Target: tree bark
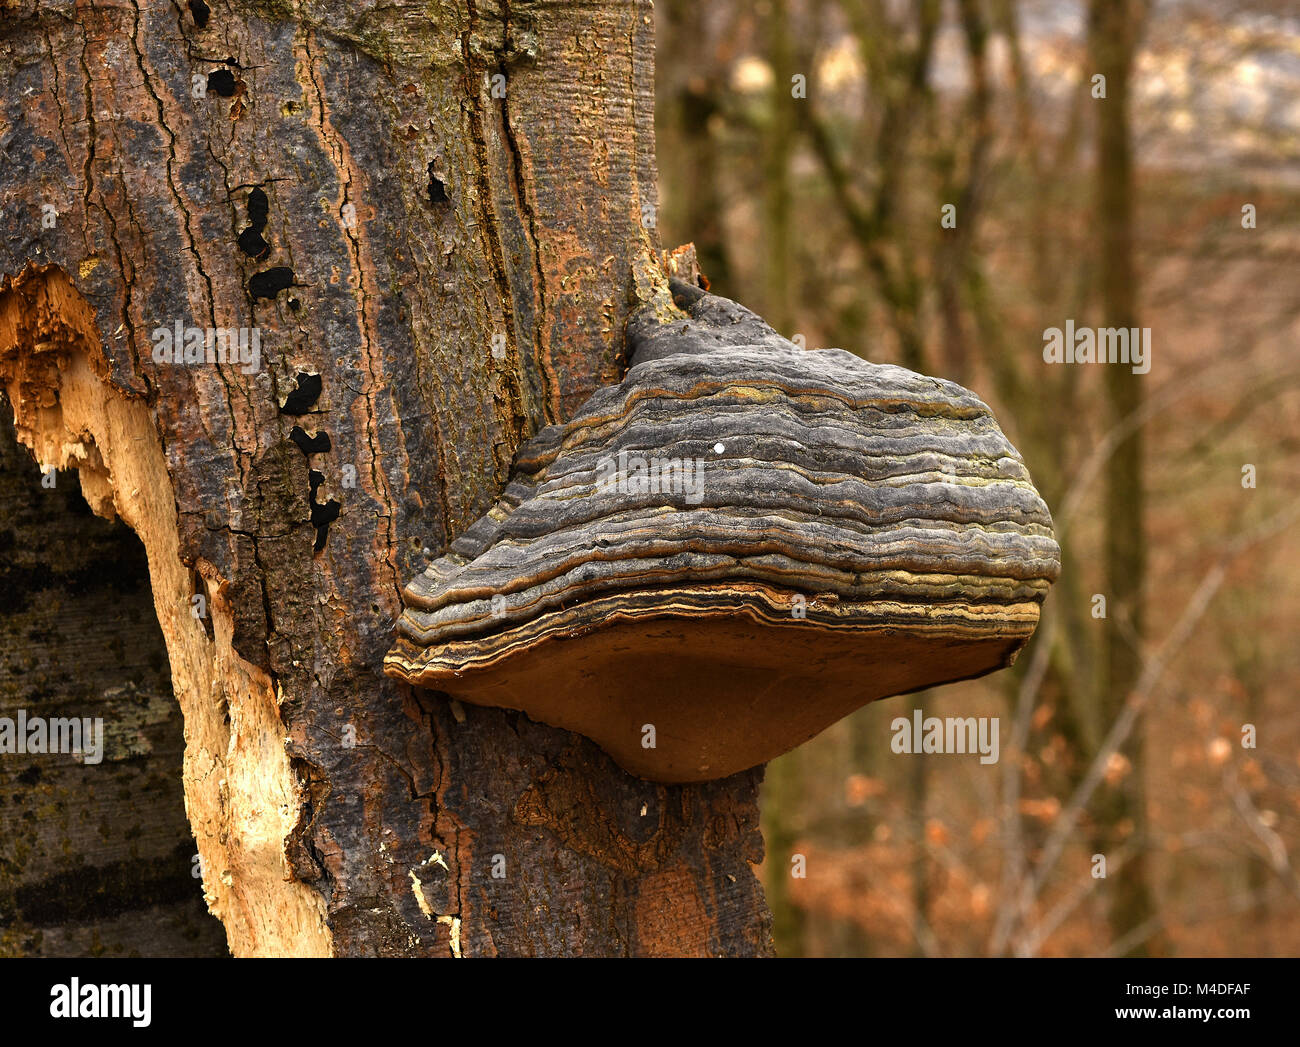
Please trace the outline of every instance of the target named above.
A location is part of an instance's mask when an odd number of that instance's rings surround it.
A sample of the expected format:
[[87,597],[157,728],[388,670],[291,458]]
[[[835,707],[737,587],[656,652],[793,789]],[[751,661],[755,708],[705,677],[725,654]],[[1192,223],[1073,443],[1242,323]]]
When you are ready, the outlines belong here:
[[[366,9],[311,2],[97,4],[0,0],[7,71],[0,131],[7,161],[0,173],[0,380],[15,411],[17,434],[43,464],[78,467],[86,500],[100,514],[120,517],[140,535],[187,739],[182,779],[209,900],[236,955],[759,954],[770,952],[770,919],[752,866],[762,858],[756,803],[758,770],[701,786],[667,787],[629,777],[587,740],[501,710],[464,707],[381,676],[402,584],[493,503],[518,445],[541,425],[563,419],[624,367],[624,320],[654,287],[653,20],[649,0],[589,4],[401,3]],[[157,330],[258,329],[261,361],[159,363]]]

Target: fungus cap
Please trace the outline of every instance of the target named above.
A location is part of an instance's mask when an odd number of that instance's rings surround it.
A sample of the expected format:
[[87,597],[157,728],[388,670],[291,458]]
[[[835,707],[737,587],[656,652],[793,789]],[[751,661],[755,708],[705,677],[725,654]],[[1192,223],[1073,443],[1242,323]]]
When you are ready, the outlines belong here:
[[510,483],[495,506],[406,587],[396,644],[384,663],[388,674],[475,704],[511,708],[591,738],[632,774],[671,783],[727,776],[785,753],[868,701],[987,673],[1010,664],[1031,635],[1060,562],[1049,513],[1019,457],[982,401],[963,387],[835,350],[802,351],[741,306],[674,281],[674,298],[685,311],[668,323],[647,309],[628,324],[633,363],[622,383],[598,390],[569,422],[542,430],[517,455]]

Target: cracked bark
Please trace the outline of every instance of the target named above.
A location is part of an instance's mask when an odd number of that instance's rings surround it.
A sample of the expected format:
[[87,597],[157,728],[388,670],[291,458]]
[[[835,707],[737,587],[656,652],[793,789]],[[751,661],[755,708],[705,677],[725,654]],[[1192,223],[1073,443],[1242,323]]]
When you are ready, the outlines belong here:
[[[187,738],[183,780],[209,898],[237,955],[749,954],[770,952],[769,918],[752,865],[761,859],[754,772],[698,787],[662,787],[627,776],[588,741],[505,711],[467,707],[403,688],[380,675],[402,582],[493,503],[517,446],[541,425],[561,419],[623,368],[623,323],[648,286],[652,245],[641,211],[654,206],[651,5],[636,0],[577,6],[400,3],[362,12],[311,2],[216,3],[202,29],[182,3],[109,4],[0,0],[5,59],[0,167],[0,381],[15,412],[17,434],[43,464],[77,466],[89,504],[140,534]],[[260,329],[262,365],[254,374],[233,363],[173,365],[153,360],[152,331],[181,322],[184,327]],[[265,257],[251,258],[238,245],[254,187],[268,199]],[[292,269],[292,284],[266,299],[250,295],[249,279],[277,266]],[[304,375],[320,376],[320,396],[294,415],[285,401]],[[230,72],[232,94],[195,90],[219,70]],[[212,612],[206,624],[189,616],[196,580]],[[330,448],[306,452],[288,438],[295,425]],[[318,514],[332,501],[339,505],[317,554]]]

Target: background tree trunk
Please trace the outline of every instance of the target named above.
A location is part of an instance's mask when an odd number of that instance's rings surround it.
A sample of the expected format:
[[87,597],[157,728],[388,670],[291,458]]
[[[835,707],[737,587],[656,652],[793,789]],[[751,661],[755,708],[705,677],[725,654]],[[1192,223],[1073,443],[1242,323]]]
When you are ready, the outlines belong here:
[[[1105,76],[1106,98],[1097,100],[1096,207],[1102,314],[1098,327],[1137,328],[1137,272],[1134,259],[1135,197],[1129,116],[1129,81],[1142,18],[1141,0],[1092,0],[1089,21],[1089,45],[1096,71]],[[1105,497],[1105,576],[1109,594],[1098,704],[1103,723],[1113,722],[1123,709],[1143,669],[1143,591],[1146,561],[1143,431],[1137,426],[1107,462]],[[1165,951],[1160,936],[1139,930],[1156,916],[1157,908],[1149,879],[1143,727],[1139,725],[1123,752],[1131,764],[1127,774],[1098,788],[1096,842],[1099,851],[1114,856],[1122,845],[1132,849],[1117,872],[1110,912],[1113,937],[1119,942],[1138,930],[1138,942],[1124,951],[1133,956]],[[1142,407],[1144,377],[1121,365],[1106,370],[1106,389],[1114,426],[1123,423]]]
[[[648,1],[565,6],[472,3],[400,4],[365,10],[306,3],[138,3],[132,6],[1,0],[5,69],[0,186],[0,380],[15,411],[17,436],[44,465],[77,466],[85,499],[101,515],[119,516],[140,535],[186,736],[183,787],[209,899],[235,954],[749,954],[770,952],[770,921],[752,865],[762,859],[755,795],[760,771],[693,788],[660,786],[629,777],[588,741],[508,712],[467,707],[397,686],[379,673],[403,583],[493,503],[518,445],[540,426],[566,417],[598,386],[622,374],[624,321],[654,281],[653,25]],[[181,327],[260,329],[262,364],[155,362],[153,330]]]

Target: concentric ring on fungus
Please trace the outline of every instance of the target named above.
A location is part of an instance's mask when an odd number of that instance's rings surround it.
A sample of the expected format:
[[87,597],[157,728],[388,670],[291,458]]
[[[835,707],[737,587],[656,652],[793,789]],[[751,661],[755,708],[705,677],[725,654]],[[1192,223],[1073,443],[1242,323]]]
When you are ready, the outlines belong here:
[[597,391],[569,422],[540,431],[517,455],[509,484],[496,505],[403,590],[405,607],[384,669],[395,677],[476,704],[510,708],[592,738],[629,772],[661,782],[698,781],[730,775],[789,751],[866,702],[1008,667],[1031,635],[1060,561],[1049,512],[987,406],[964,387],[836,350],[803,351],[741,306],[674,280],[675,318],[647,308],[628,323],[632,365],[621,383]]

